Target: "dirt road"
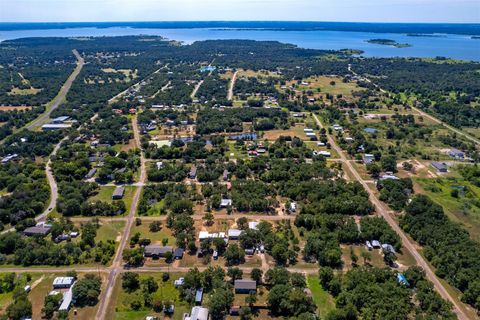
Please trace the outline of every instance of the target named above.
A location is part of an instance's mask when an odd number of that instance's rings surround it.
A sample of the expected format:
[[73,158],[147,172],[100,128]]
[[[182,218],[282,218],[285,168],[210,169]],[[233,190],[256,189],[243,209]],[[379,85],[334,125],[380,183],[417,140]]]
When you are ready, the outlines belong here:
[[[136,188],[132,202],[130,207],[128,216],[126,218],[126,226],[123,233],[112,264],[108,278],[105,292],[99,302],[99,307],[97,312],[96,319],[105,319],[108,306],[118,274],[122,271],[122,254],[129,239],[128,238],[135,219],[135,214],[143,187],[142,187],[146,180],[146,166],[143,151],[141,151],[141,170],[139,182],[140,182],[140,186]],[[140,139],[140,134],[138,129],[137,116],[135,115],[132,120],[132,124],[134,136],[137,146],[141,146]]]
[[[382,216],[396,233],[400,236],[403,245],[411,254],[415,258],[416,264],[424,269],[427,277],[433,284],[438,293],[446,300],[451,302],[454,307],[454,311],[460,320],[467,320],[468,318],[463,311],[457,302],[446,289],[435,274],[431,267],[418,251],[414,243],[399,226],[397,222],[392,215],[393,212],[384,204],[378,199],[373,190],[371,190],[367,183],[360,175],[356,169],[346,157],[344,152],[338,145],[331,135],[327,134],[328,141],[332,147],[339,155],[342,161],[348,168],[358,182],[361,183],[365,190],[368,192],[370,200],[374,205],[377,213]],[[316,115],[312,114],[319,127],[323,128],[322,124]]]
[[230,82],[229,87],[227,98],[228,100],[232,100],[233,98],[234,87],[236,80],[236,76],[237,78],[238,71],[235,71]]
[[65,100],[67,94],[70,89],[73,82],[81,71],[85,63],[84,59],[80,55],[77,50],[72,50],[73,54],[77,57],[77,66],[64,84],[55,98],[48,104],[45,112],[32,122],[24,127],[29,130],[33,130],[41,126],[49,118],[51,113],[57,108],[59,107],[61,103]]

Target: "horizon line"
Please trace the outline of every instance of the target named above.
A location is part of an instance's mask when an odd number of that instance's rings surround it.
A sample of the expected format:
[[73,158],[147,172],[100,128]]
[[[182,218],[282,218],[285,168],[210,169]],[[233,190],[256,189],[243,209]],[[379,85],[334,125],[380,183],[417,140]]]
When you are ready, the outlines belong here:
[[426,24],[433,25],[437,24],[448,25],[480,25],[480,22],[386,22],[376,21],[378,22],[370,21],[339,21],[317,20],[119,20],[117,21],[0,21],[0,24],[51,24],[74,23],[185,23],[189,22],[202,23],[209,23],[214,22],[214,23],[251,22],[283,23],[287,22],[292,23],[334,23],[357,24]]

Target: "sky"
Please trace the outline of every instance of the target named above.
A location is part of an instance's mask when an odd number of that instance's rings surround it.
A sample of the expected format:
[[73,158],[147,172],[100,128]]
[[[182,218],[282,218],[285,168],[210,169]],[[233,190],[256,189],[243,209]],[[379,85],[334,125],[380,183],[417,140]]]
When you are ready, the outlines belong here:
[[0,22],[87,22],[110,21],[195,21],[218,20],[278,20],[372,22],[433,22],[480,23],[480,0],[0,0]]

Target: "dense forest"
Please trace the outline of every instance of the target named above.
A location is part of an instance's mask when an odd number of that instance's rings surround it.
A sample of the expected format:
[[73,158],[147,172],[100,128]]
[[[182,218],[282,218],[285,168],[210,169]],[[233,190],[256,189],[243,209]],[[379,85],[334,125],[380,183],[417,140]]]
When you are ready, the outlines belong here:
[[436,269],[436,274],[445,279],[451,284],[463,292],[462,300],[480,310],[479,300],[480,294],[480,267],[478,263],[480,256],[480,247],[478,243],[470,239],[468,232],[458,225],[449,220],[445,214],[442,207],[435,203],[425,195],[417,195],[409,205],[405,209],[406,214],[401,221],[402,226],[418,243],[424,247],[424,253],[426,257],[433,265]]

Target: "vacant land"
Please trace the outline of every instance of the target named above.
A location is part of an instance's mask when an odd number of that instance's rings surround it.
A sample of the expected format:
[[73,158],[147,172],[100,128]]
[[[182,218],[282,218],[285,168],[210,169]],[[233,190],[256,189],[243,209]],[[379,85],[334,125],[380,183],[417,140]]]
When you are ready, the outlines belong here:
[[[480,241],[480,189],[467,181],[458,176],[452,176],[450,177],[429,179],[427,178],[420,178],[414,179],[417,193],[422,193],[427,195],[444,208],[445,212],[453,221],[461,223],[468,231],[474,240]],[[453,196],[454,190],[458,190],[458,196]]]
[[317,276],[307,276],[307,284],[312,293],[312,297],[317,307],[317,313],[322,320],[327,313],[334,309],[335,309],[335,302],[333,297],[329,293],[324,290],[320,284],[319,277]]

